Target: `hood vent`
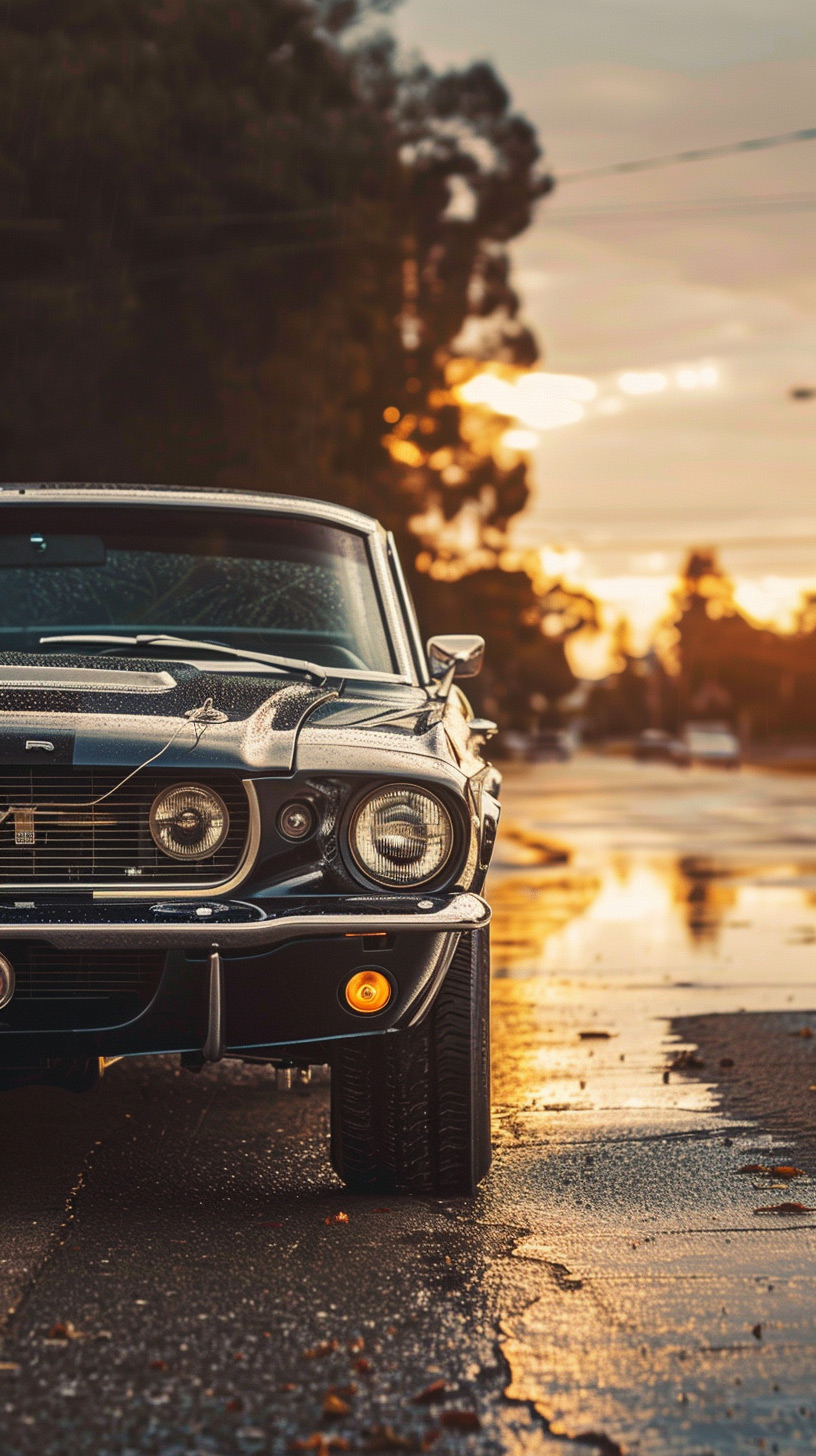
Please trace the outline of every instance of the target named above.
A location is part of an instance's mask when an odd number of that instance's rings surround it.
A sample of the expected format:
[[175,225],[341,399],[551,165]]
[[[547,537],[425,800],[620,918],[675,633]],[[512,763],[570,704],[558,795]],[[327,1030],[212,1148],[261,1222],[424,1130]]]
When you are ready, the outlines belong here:
[[40,691],[78,691],[92,693],[152,694],[169,692],[176,687],[176,681],[170,673],[163,671],[156,672],[43,666],[12,666],[4,664],[0,668],[0,690],[25,689]]

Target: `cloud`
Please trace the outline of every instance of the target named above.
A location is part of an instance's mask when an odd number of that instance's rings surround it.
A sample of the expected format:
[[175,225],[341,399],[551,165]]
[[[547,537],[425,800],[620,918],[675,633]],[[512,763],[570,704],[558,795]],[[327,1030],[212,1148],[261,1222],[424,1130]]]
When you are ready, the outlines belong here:
[[395,15],[395,27],[406,45],[419,47],[434,61],[465,61],[476,55],[497,56],[505,73],[516,84],[546,65],[573,65],[588,61],[619,61],[647,68],[701,71],[768,58],[794,58],[816,43],[816,19],[811,0],[663,0],[502,0],[501,6],[490,0],[408,0]]
[[[792,403],[788,389],[798,383],[816,384],[816,271],[813,266],[816,211],[729,214],[721,200],[814,192],[815,142],[656,171],[564,185],[541,204],[536,223],[514,247],[515,279],[552,371],[604,379],[629,371],[672,371],[707,359],[722,371],[720,389],[626,398],[617,413],[594,410],[572,428],[546,433],[534,457],[535,489],[532,505],[519,523],[519,538],[534,543],[555,538],[591,550],[605,541],[595,572],[627,571],[633,550],[668,549],[677,560],[684,542],[737,542],[729,559],[744,576],[808,574],[816,560],[816,402]],[[396,23],[439,64],[484,54],[495,59],[519,104],[537,125],[555,173],[816,125],[816,6],[806,0],[568,0],[410,0],[406,0]],[[576,216],[577,209],[633,208],[630,216]],[[654,217],[655,208],[688,208],[684,215]],[[715,211],[694,213],[697,200]]]
[[[643,209],[663,201],[808,191],[816,153],[816,144],[565,188],[541,209],[537,223],[514,248],[527,315],[545,342],[548,369],[590,374],[672,370],[706,357],[722,369],[722,386],[713,397],[670,395],[628,400],[620,413],[588,419],[571,432],[546,437],[535,458],[536,492],[520,531],[528,541],[556,529],[581,545],[599,527],[615,534],[622,550],[632,532],[681,541],[729,539],[746,516],[763,522],[761,544],[739,559],[744,570],[785,570],[795,554],[800,572],[816,546],[812,539],[799,548],[773,525],[779,518],[816,519],[813,485],[816,406],[793,404],[787,391],[797,382],[816,382],[816,286],[812,261],[816,213],[687,217],[656,221],[644,215],[613,221],[588,218],[557,224],[557,213],[581,206],[629,205]],[[542,72],[537,103],[556,157],[572,168],[812,124],[816,59],[735,67],[714,76],[682,75],[613,65],[569,67]]]

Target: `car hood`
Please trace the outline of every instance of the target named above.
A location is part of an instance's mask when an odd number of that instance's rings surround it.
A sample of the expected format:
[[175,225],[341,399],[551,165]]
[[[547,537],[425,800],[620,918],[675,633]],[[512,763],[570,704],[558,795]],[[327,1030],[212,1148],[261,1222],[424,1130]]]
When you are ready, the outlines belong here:
[[37,655],[0,653],[0,763],[135,766],[158,754],[161,767],[214,768],[292,772],[300,728],[319,708],[330,715],[313,719],[316,727],[322,723],[336,741],[338,730],[355,735],[366,726],[403,737],[426,731],[422,710],[424,695],[408,688],[401,705],[369,688],[350,693],[339,680],[318,685],[288,676],[197,667],[189,662],[127,658],[108,659],[103,665],[96,656],[65,654]]

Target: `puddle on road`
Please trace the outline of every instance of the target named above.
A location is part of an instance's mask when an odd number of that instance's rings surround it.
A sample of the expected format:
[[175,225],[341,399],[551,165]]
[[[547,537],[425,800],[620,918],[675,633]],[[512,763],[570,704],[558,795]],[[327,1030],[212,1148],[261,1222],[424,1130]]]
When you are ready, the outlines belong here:
[[[492,879],[497,1140],[506,1206],[519,1194],[519,1216],[530,1223],[500,1295],[510,1398],[532,1403],[561,1437],[602,1431],[607,1447],[658,1455],[816,1450],[809,1372],[814,1356],[813,1216],[796,1226],[754,1212],[767,1199],[736,1171],[752,1158],[765,1163],[785,1141],[784,1099],[776,1099],[777,1121],[761,1124],[762,1107],[747,1097],[724,1100],[721,1083],[754,1085],[745,1074],[764,1035],[771,1074],[796,1080],[794,1095],[805,1104],[816,1065],[816,1041],[790,1040],[815,1006],[816,862],[592,849],[564,863],[501,869]],[[704,1041],[703,1067],[665,1075],[674,1054]],[[816,1183],[809,1177],[796,1194],[806,1205],[816,1204]]]
[[778,987],[780,975],[798,985],[807,966],[800,955],[783,953],[780,966],[780,935],[785,948],[816,943],[816,863],[777,863],[743,865],[691,856],[644,857],[618,852],[568,864],[497,875],[491,880],[490,893],[494,914],[492,938],[495,976],[531,975],[568,970],[586,971],[589,966],[685,973],[693,971],[696,976],[726,975],[733,985],[735,973],[757,985],[768,978],[771,947],[774,958],[774,982]]
[[[683,1017],[732,1012],[808,1009],[815,1001],[813,947],[816,937],[813,883],[816,866],[797,863],[741,865],[689,856],[642,857],[618,852],[561,865],[500,874],[492,882],[497,1101],[516,1118],[528,1116],[532,1105],[595,1108],[663,1109],[666,1114],[713,1107],[714,1086],[672,1076],[667,1087],[662,1081],[669,1051],[681,1045],[673,1025]],[[580,1038],[580,1032],[609,1031],[609,1043]]]

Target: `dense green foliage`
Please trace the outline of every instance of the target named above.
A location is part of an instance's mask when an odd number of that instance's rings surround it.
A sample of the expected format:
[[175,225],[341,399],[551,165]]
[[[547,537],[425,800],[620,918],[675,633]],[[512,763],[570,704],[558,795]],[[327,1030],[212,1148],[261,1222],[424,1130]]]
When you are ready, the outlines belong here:
[[[485,247],[523,229],[540,183],[534,133],[510,108],[506,92],[487,65],[439,77],[422,67],[400,76],[388,37],[359,30],[357,3],[271,0],[9,0],[0,22],[3,372],[0,425],[4,476],[178,480],[325,495],[376,510],[397,525],[406,513],[380,445],[383,407],[406,402],[406,381],[430,386],[435,353],[455,336],[467,311],[468,286]],[[406,256],[416,262],[419,341],[406,350],[399,332]],[[467,187],[474,215],[466,220],[448,217],[452,178]]]
[[[7,0],[0,16],[0,314],[5,345],[0,358],[0,458],[5,479],[145,480],[278,491],[333,499],[377,514],[400,538],[423,616],[438,627],[485,626],[495,660],[490,694],[503,718],[522,716],[528,690],[560,696],[573,682],[558,631],[540,630],[564,605],[541,602],[524,571],[497,569],[508,522],[527,500],[526,467],[469,444],[446,369],[467,322],[469,355],[525,366],[536,361],[536,342],[519,321],[504,245],[527,225],[535,199],[549,189],[535,135],[488,64],[439,75],[420,63],[401,71],[392,41],[375,16],[390,0]],[[457,588],[435,573],[433,522],[469,521],[472,560],[459,560]]]

